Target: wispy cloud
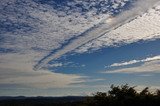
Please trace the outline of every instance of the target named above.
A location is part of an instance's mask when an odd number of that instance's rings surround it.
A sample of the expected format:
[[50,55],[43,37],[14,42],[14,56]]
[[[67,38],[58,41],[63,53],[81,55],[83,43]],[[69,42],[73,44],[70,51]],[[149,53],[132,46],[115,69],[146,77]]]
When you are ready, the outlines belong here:
[[97,82],[107,80],[105,79],[99,78],[101,79],[86,79],[85,82]]
[[64,65],[61,63],[53,63],[55,64],[50,64],[46,66],[48,67],[60,67]]
[[138,76],[146,77],[150,77],[155,75],[152,74],[142,74]]
[[142,64],[142,65],[130,67],[131,68],[122,68],[110,71],[111,70],[108,70],[101,73],[146,73],[150,72],[155,73],[160,73],[160,60],[158,59],[159,60],[148,61]]
[[124,66],[138,63],[143,62],[147,62],[156,60],[160,60],[160,55],[152,57],[145,58],[147,59],[137,60],[133,60],[125,62],[118,63],[114,63],[108,66],[105,67],[111,67]]
[[13,54],[1,55],[0,60],[4,60],[0,62],[0,85],[6,84],[22,86],[24,87],[37,88],[41,89],[44,88],[53,88],[62,87],[60,88],[66,87],[73,84],[80,83],[84,82],[84,76],[77,75],[73,74],[66,74],[50,72],[48,70],[44,70],[34,71],[32,68],[32,67],[34,63],[34,56],[35,56],[38,54],[34,52],[28,56],[28,54]]
[[107,67],[109,67],[122,66],[133,64],[140,62],[142,60],[131,60],[131,61],[120,63],[115,63]]

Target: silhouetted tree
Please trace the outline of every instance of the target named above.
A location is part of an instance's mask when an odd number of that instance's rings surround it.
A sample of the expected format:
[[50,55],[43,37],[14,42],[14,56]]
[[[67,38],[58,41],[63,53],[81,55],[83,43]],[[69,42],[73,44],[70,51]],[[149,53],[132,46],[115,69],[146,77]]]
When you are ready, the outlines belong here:
[[148,87],[144,88],[139,94],[135,89],[135,85],[134,87],[130,87],[128,84],[124,84],[126,85],[118,86],[111,85],[111,90],[110,90],[107,92],[98,92],[93,95],[93,97],[90,97],[90,101],[86,102],[85,106],[140,106],[138,105],[145,106],[156,106],[160,105],[160,90],[157,90],[156,93],[152,93],[150,92]]

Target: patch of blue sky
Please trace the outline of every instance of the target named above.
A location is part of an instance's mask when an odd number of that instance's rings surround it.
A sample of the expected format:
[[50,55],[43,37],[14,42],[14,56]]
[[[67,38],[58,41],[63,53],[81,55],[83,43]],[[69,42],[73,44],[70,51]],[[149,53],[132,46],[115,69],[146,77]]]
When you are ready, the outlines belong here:
[[[94,75],[96,76],[98,71],[109,70],[113,70],[121,67],[111,67],[113,68],[107,67],[107,68],[104,66],[108,66],[114,63],[124,62],[126,61],[135,60],[139,60],[143,59],[147,57],[159,55],[160,53],[160,49],[158,49],[160,46],[160,41],[158,38],[157,40],[149,41],[142,41],[126,45],[119,47],[108,47],[104,48],[92,53],[74,54],[70,54],[68,53],[67,55],[63,56],[59,59],[56,62],[59,62],[64,64],[68,62],[72,62],[72,63],[65,66],[50,68],[54,70],[54,68],[57,72],[64,73],[68,73],[68,74],[72,73],[79,74]],[[141,62],[136,64],[130,65],[133,66],[137,66],[141,64]],[[52,61],[48,63],[50,64],[54,64],[55,62],[55,61]]]

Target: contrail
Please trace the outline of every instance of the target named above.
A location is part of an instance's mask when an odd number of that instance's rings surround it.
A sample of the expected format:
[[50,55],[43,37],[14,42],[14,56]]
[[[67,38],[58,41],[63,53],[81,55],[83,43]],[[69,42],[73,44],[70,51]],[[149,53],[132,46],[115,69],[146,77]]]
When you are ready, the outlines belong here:
[[72,41],[62,49],[59,50],[54,53],[52,53],[44,58],[36,65],[35,64],[34,70],[38,70],[44,66],[46,64],[52,60],[58,59],[59,58],[63,55],[69,52],[74,50],[79,47],[101,36],[102,36],[112,30],[123,25],[128,22],[134,19],[141,14],[145,12],[150,8],[154,6],[159,0],[138,0],[134,5],[134,7],[129,10],[127,10],[123,12],[117,16],[115,17],[111,17],[113,18],[111,22],[107,23],[106,21],[107,19],[102,21],[102,22],[97,25],[96,25],[88,31],[87,30],[84,34],[83,32],[83,36],[80,36],[76,38],[76,39]]

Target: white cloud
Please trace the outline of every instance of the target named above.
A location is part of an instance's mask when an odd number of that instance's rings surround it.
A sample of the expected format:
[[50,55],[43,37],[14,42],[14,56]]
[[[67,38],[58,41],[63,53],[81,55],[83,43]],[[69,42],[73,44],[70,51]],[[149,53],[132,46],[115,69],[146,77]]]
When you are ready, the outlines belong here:
[[[112,22],[106,23],[106,19],[108,19],[108,17],[106,18],[98,24],[94,26],[94,27],[89,30],[85,32],[80,36],[76,39],[74,40],[70,43],[58,51],[54,53],[49,55],[48,57],[44,59],[39,63],[35,66],[35,70],[37,70],[39,69],[48,63],[49,61],[54,60],[59,58],[63,55],[74,50],[83,45],[107,33],[108,36],[108,32],[111,31],[116,28],[126,23],[137,16],[138,15],[144,12],[149,8],[152,7],[156,2],[157,4],[157,0],[152,1],[148,0],[147,1],[149,2],[143,1],[141,0],[137,3],[135,4],[143,3],[145,2],[146,5],[136,7],[138,6],[134,5],[136,6],[130,10],[126,11],[119,15],[113,18],[115,19]],[[126,36],[127,40],[126,39],[127,43],[129,38],[130,39],[131,36],[128,37],[125,33],[124,37],[123,38],[120,34],[120,41],[122,41]],[[118,41],[117,36],[110,36],[112,37],[116,40],[117,38],[118,42],[116,43],[119,43],[119,39]],[[90,48],[90,46],[85,46],[86,49],[85,50],[88,50],[88,47]],[[81,50],[80,51],[84,52],[84,49],[79,49]],[[141,12],[136,12],[134,11],[139,11]],[[111,43],[114,43],[112,40]],[[121,31],[119,32],[123,32],[125,31]],[[133,39],[134,41],[136,40],[134,39]],[[153,38],[152,36],[151,38]],[[158,18],[159,20],[159,17]],[[146,38],[146,35],[145,36]],[[155,35],[154,36],[155,38]],[[101,42],[100,43],[101,45]]]
[[[122,13],[121,17],[119,17],[115,19],[114,18],[112,19],[113,21],[117,20],[123,20],[123,21],[119,22],[120,24],[121,22],[121,26],[109,31],[109,32],[102,36],[84,45],[76,50],[76,52],[81,53],[86,52],[89,50],[95,50],[99,49],[103,47],[110,46],[120,46],[124,44],[128,44],[139,41],[140,40],[151,40],[160,38],[160,12],[159,8],[160,6],[160,2],[153,6],[155,7],[150,9],[144,13],[143,12],[138,10],[139,8],[140,7],[144,7],[141,5],[146,5],[147,8],[148,4],[153,1],[149,1],[149,2],[143,1],[147,3],[140,3],[138,4],[139,6],[136,6],[136,11],[127,11],[123,13]],[[139,16],[133,18],[133,16],[132,15],[132,19],[127,22],[123,24],[122,23],[124,22],[123,17],[127,17],[129,20],[129,16],[126,15],[131,14],[132,14],[132,12],[135,13],[135,14]],[[141,13],[137,13],[137,11],[139,12]],[[142,14],[140,15],[137,14]]]
[[50,72],[47,70],[43,70],[35,71],[32,69],[34,62],[34,56],[38,55],[35,53],[29,55],[21,54],[13,54],[1,55],[0,60],[4,60],[0,62],[0,85],[6,84],[24,86],[24,87],[39,88],[53,88],[62,87],[60,88],[66,87],[73,84],[78,83],[84,82],[83,78],[85,77],[83,76],[82,76],[71,74],[65,74]]
[[107,79],[98,78],[100,79],[87,79],[84,81],[89,82],[94,82],[103,81]]
[[113,70],[112,71],[108,70],[104,72],[101,73],[146,73],[150,72],[155,73],[160,73],[160,60],[154,60],[152,61],[148,61],[141,65],[128,68],[124,68]]
[[160,89],[160,86],[147,86],[143,85],[139,85],[136,87],[134,88],[139,92],[141,92],[144,88],[149,87],[149,91],[152,92],[154,92],[158,89]]
[[[66,42],[70,39],[80,35],[82,33],[91,27],[98,23],[103,19],[109,15],[107,14],[102,14],[96,15],[96,13],[93,17],[92,11],[90,11],[84,15],[82,15],[81,11],[77,10],[74,6],[77,5],[78,1],[69,2],[72,4],[70,5],[74,7],[74,10],[71,9],[67,10],[67,7],[63,8],[63,12],[52,8],[55,6],[33,2],[32,0],[26,0],[28,1],[22,0],[17,2],[17,0],[1,0],[0,7],[1,14],[0,15],[0,19],[2,22],[0,37],[4,40],[1,41],[0,47],[20,53],[28,54],[28,56],[33,52],[37,51],[35,52],[39,55],[34,56],[37,62],[45,56],[46,56],[56,49],[62,46],[62,44]],[[67,15],[66,12],[71,12],[72,14]],[[82,6],[83,5],[88,2],[82,2]],[[88,6],[84,7],[87,8]],[[97,10],[93,11],[94,12]]]
[[[59,47],[63,44],[62,43],[71,38],[76,36],[90,27],[94,25],[92,24],[98,23],[101,19],[95,21],[86,19],[79,13],[78,12],[74,12],[74,14],[70,15],[63,14],[65,15],[65,17],[61,17],[58,15],[62,12],[54,10],[51,6],[47,5],[38,4],[34,2],[29,0],[28,1],[24,1],[22,0],[19,5],[18,3],[17,5],[16,0],[12,0],[12,2],[9,0],[5,0],[7,1],[2,1],[2,3],[0,6],[1,13],[0,18],[5,26],[2,26],[4,30],[1,31],[2,35],[5,39],[3,39],[3,44],[0,46],[7,48],[17,49],[24,52],[27,49],[41,50],[41,51],[49,53],[50,51]],[[9,25],[6,29],[5,25]],[[70,19],[74,20],[70,22],[69,21]],[[18,25],[19,29],[16,29]],[[11,10],[15,10],[16,11],[11,11]],[[23,6],[23,8],[19,7]],[[77,16],[77,18],[74,17]]]
[[[18,85],[26,87],[35,88],[41,88],[39,89],[46,88],[57,88],[61,87],[59,88],[68,87],[70,85],[78,83],[84,82],[84,80],[82,80],[80,76],[76,75],[71,75],[49,72],[46,70],[44,70],[36,72],[33,71],[33,72],[28,71],[24,70],[24,72],[18,72],[14,70],[10,69],[0,69],[3,70],[3,71],[0,72],[4,75],[1,77],[7,77],[5,78],[1,78],[0,84],[5,84]],[[7,71],[7,73],[3,72],[4,71]],[[8,73],[9,72],[11,73]],[[18,75],[15,75],[16,74]]]
[[157,60],[160,60],[160,55],[152,57],[145,58],[147,59],[137,60],[133,60],[125,62],[118,63],[114,63],[109,66],[105,66],[108,67],[110,67],[123,66],[129,65],[141,62],[145,62]]
[[131,61],[120,63],[115,63],[109,66],[109,67],[122,66],[133,64],[140,62],[139,60],[131,60]]
[[[97,17],[92,17],[92,15],[88,16],[87,18],[78,11],[74,12],[70,15],[66,15],[67,10],[61,11],[51,8],[53,6],[34,2],[31,0],[19,0],[21,1],[13,0],[0,0],[0,19],[2,24],[1,28],[0,37],[1,41],[0,42],[0,48],[4,49],[13,50],[14,53],[3,51],[0,54],[0,84],[11,84],[27,86],[36,87],[60,87],[69,86],[70,84],[83,82],[84,80],[81,79],[83,76],[68,74],[63,74],[51,72],[44,70],[34,71],[33,68],[36,63],[45,56],[57,48],[61,47],[64,42],[73,37],[77,36],[81,33],[95,24],[99,23],[106,15],[102,14]],[[54,64],[51,66],[57,67],[63,65],[60,63],[58,64]]]
[[60,67],[64,65],[61,63],[55,63],[47,66],[48,67]]

